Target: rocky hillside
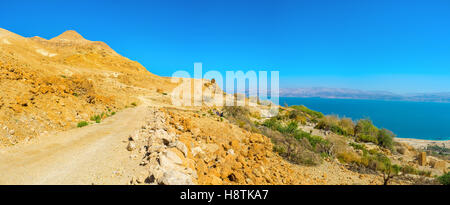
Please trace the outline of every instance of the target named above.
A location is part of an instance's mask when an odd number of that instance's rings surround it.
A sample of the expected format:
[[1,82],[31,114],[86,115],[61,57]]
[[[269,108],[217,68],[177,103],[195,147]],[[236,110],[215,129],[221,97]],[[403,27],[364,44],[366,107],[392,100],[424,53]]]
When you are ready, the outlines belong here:
[[[202,106],[173,106],[169,94],[177,85],[191,86],[191,81],[182,81],[187,85],[171,83],[171,79],[154,75],[141,65],[120,55],[103,42],[88,41],[74,31],[69,31],[49,40],[38,37],[26,38],[0,28],[0,144],[0,170],[5,173],[0,179],[0,183],[15,184],[19,183],[104,184],[340,184],[383,184],[391,176],[389,184],[436,184],[435,175],[440,175],[448,170],[448,159],[438,154],[427,156],[406,144],[391,141],[393,134],[364,121],[355,125],[353,121],[324,115],[301,106],[281,108],[277,116],[269,116],[269,107],[262,102],[249,107],[216,107],[212,96],[203,96]],[[223,93],[213,81],[202,81],[202,90],[234,99],[235,95]]]
[[26,38],[0,28],[0,87],[2,91],[0,95],[0,136],[0,145],[7,146],[29,139],[49,131],[58,130],[65,130],[75,127],[79,121],[88,121],[92,116],[112,113],[139,101],[136,97],[144,88],[146,92],[156,92],[156,86],[164,89],[171,88],[169,80],[153,75],[138,63],[121,56],[104,43],[86,40],[79,34],[74,31],[67,31],[52,39],[48,40],[38,37]]

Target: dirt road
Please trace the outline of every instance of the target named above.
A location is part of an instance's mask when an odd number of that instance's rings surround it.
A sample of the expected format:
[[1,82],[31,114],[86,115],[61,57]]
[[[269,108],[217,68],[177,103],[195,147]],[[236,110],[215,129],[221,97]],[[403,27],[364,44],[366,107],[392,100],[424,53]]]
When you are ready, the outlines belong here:
[[140,159],[138,157],[132,158],[126,149],[128,136],[141,126],[148,111],[147,106],[143,105],[138,107],[126,109],[113,116],[106,119],[99,124],[90,125],[86,127],[73,129],[68,131],[55,133],[40,137],[32,142],[15,146],[0,150],[0,184],[127,184],[134,173],[139,171],[139,163]]

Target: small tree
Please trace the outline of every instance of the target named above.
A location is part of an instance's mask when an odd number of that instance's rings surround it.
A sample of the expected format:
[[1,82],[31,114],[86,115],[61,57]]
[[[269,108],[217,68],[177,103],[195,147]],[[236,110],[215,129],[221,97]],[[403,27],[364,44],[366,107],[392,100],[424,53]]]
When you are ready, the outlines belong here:
[[362,136],[366,136],[369,138],[377,138],[378,136],[378,128],[374,126],[371,120],[367,119],[362,119],[358,121],[355,127],[355,136],[359,138]]
[[391,179],[399,175],[399,174],[401,167],[397,165],[391,165],[390,160],[389,162],[384,164],[384,167],[382,171],[383,175],[383,185],[388,185],[390,179]]
[[378,135],[378,144],[383,147],[392,150],[393,148],[393,143],[394,145],[393,137],[394,139],[396,135],[392,132],[389,130],[382,128],[384,129],[379,130]]

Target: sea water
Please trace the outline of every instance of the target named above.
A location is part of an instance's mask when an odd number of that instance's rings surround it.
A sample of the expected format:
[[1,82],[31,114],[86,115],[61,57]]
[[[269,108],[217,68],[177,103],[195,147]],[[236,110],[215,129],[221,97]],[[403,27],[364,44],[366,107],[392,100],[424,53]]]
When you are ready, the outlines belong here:
[[400,138],[410,138],[434,140],[450,140],[450,103],[419,102],[399,101],[366,100],[344,99],[305,98],[285,97],[280,97],[279,101],[280,105],[304,105],[313,110],[319,111],[327,115],[337,115],[341,117],[348,117],[354,120],[365,118],[371,119],[376,126],[380,128],[385,128],[392,131]]

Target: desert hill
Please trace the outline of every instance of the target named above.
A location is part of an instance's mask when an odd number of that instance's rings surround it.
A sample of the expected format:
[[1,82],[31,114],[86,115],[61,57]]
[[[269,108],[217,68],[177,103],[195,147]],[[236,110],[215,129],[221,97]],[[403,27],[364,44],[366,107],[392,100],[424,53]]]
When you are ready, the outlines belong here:
[[1,132],[5,132],[6,138],[1,138],[1,144],[6,145],[14,144],[26,138],[32,138],[47,131],[73,128],[79,120],[88,120],[91,116],[109,112],[113,112],[140,101],[133,95],[144,90],[155,92],[157,87],[163,89],[170,88],[170,80],[151,74],[141,65],[118,54],[105,43],[86,40],[81,35],[74,31],[67,31],[56,37],[49,40],[38,37],[26,38],[0,28],[0,87],[2,91],[0,95],[0,110]]

